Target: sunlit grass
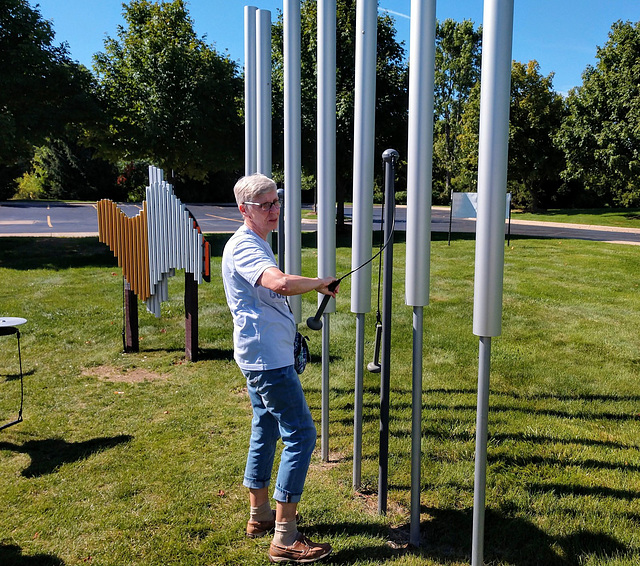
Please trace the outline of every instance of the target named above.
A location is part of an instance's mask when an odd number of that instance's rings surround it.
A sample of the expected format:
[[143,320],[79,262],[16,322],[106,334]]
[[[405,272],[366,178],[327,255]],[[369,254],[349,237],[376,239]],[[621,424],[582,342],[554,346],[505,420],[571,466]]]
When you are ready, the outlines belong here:
[[[268,540],[251,541],[242,536],[247,516],[246,490],[240,485],[249,433],[250,409],[241,374],[232,360],[231,321],[222,292],[219,251],[226,236],[215,236],[212,281],[199,287],[201,362],[184,362],[183,273],[170,281],[170,298],[158,320],[140,307],[140,353],[122,355],[122,277],[109,251],[95,240],[0,239],[0,314],[28,318],[21,330],[25,386],[25,421],[0,433],[0,565],[266,565]],[[494,565],[636,565],[640,551],[640,379],[638,248],[588,242],[526,239],[514,239],[505,253],[503,333],[493,340],[489,432],[485,561]],[[389,514],[377,516],[379,375],[365,373],[362,491],[352,492],[353,405],[355,318],[350,312],[350,279],[344,280],[331,324],[330,463],[314,457],[301,508],[306,534],[333,543],[335,551],[328,564],[462,565],[470,562],[473,489],[478,339],[472,334],[474,241],[463,236],[447,246],[446,239],[433,241],[430,304],[424,310],[421,549],[407,549],[410,478],[411,384],[411,309],[404,305],[404,243],[396,244],[393,303],[389,493]],[[3,337],[0,353],[0,424],[14,417],[19,401],[15,337]],[[309,331],[313,362],[301,377],[319,429],[321,399],[320,334]],[[372,357],[378,269],[373,267],[372,312],[366,315],[367,360]],[[312,237],[304,237],[303,272],[313,274],[317,258]],[[350,270],[349,241],[339,241],[338,275]],[[315,295],[303,300],[303,320],[316,311]]]
[[535,213],[529,213],[513,211],[512,215],[512,219],[544,221],[567,223],[571,223],[640,229],[640,209],[616,209],[606,208],[604,209],[551,209]]

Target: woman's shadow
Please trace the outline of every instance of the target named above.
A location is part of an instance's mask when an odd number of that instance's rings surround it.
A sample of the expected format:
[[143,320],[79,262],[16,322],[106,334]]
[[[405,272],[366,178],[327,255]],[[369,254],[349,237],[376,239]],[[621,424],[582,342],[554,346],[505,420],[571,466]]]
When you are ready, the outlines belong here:
[[54,555],[40,554],[29,556],[23,555],[20,547],[12,545],[4,545],[0,544],[0,563],[4,566],[64,566],[64,562]]
[[[0,450],[10,450],[15,452],[28,454],[31,459],[30,465],[22,472],[22,476],[29,478],[37,477],[54,472],[64,464],[78,461],[86,458],[95,453],[100,452],[124,443],[131,441],[133,437],[129,435],[120,435],[118,436],[97,438],[81,442],[68,442],[63,439],[30,440],[21,445],[4,442],[0,442]],[[8,563],[0,561],[3,565]]]

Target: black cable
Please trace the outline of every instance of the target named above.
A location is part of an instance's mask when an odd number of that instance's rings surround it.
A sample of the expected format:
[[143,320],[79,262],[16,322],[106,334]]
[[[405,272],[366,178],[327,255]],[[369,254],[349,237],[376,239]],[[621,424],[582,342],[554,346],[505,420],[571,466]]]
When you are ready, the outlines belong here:
[[381,255],[384,250],[388,245],[393,237],[395,226],[395,214],[394,216],[392,226],[389,236],[384,244],[374,256],[346,274],[337,279],[338,283],[347,277],[351,275],[364,267]]
[[[369,259],[354,269],[339,278],[328,286],[329,291],[333,291],[339,285],[342,280],[369,264],[381,255],[393,238],[395,227],[395,210],[394,208],[393,221],[389,235],[386,241],[379,251]],[[330,295],[325,295],[314,317],[309,317],[307,320],[307,326],[313,330],[320,330],[322,327],[322,322],[320,319],[331,297]]]
[[24,390],[23,381],[23,374],[21,358],[20,337],[20,333],[18,330],[17,333],[18,348],[19,360],[20,380],[21,390],[21,394],[20,407],[18,415],[18,420],[20,423],[23,419],[22,415],[23,409]]
[[[378,280],[377,293],[377,299],[376,322],[377,324],[381,324],[381,317],[380,302],[381,290],[382,268],[382,255],[379,258]],[[383,204],[381,214],[381,231],[382,231],[384,224],[385,197],[383,197]],[[380,245],[382,245],[382,237],[380,240]]]

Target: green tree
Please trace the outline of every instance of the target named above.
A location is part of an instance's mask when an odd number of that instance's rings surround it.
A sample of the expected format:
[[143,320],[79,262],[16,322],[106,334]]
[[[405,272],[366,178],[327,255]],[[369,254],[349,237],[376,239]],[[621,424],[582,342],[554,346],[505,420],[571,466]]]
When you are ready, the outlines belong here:
[[239,111],[242,87],[235,64],[227,55],[222,55],[196,35],[184,1],[154,2],[147,0],[133,0],[124,7],[123,16],[127,26],[118,27],[118,39],[106,38],[104,52],[94,55],[94,66],[99,82],[99,94],[108,115],[108,127],[100,132],[98,141],[103,155],[112,160],[148,160],[182,178],[205,180],[212,172],[233,170],[239,167],[242,153],[242,130]]
[[461,190],[466,187],[459,186],[459,176],[463,156],[459,142],[459,137],[462,131],[462,121],[465,108],[473,87],[479,81],[480,75],[481,43],[481,29],[474,29],[473,21],[467,20],[460,23],[447,18],[443,23],[438,22],[436,28],[435,80],[434,105],[434,195],[437,200],[448,202],[451,189]]
[[[381,156],[385,148],[394,147],[406,160],[408,87],[408,71],[404,59],[404,45],[397,42],[393,19],[387,15],[378,15],[375,146],[376,156]],[[336,187],[337,199],[341,204],[351,194],[353,162],[353,122],[355,78],[356,2],[352,0],[338,0],[336,8],[337,25],[336,36],[336,136]],[[302,162],[306,175],[314,175],[316,168],[316,77],[317,39],[316,33],[317,9],[315,0],[301,0],[301,25],[302,29],[301,48],[302,71],[301,76],[302,114]],[[283,22],[281,14],[273,27],[272,36],[273,54],[274,162],[281,167],[283,160],[282,142],[284,127],[283,104],[284,79],[283,40]],[[381,157],[377,162],[381,173]]]
[[563,98],[553,90],[553,73],[545,77],[539,74],[539,64],[534,60],[525,65],[519,62],[513,61],[511,76],[511,92],[509,142],[508,188],[512,193],[514,203],[529,209],[545,208],[558,203],[558,190],[561,184],[560,174],[564,166],[563,154],[554,143],[554,137],[558,132],[563,116]]
[[43,144],[47,138],[62,135],[68,125],[85,120],[96,108],[91,102],[91,75],[85,68],[70,59],[66,45],[54,45],[54,32],[51,23],[42,19],[39,9],[30,7],[27,0],[4,0],[0,5],[0,76],[2,80],[0,91],[0,173],[0,196],[9,196],[14,187],[8,183],[24,172],[33,153],[33,146]]
[[589,66],[583,74],[583,86],[571,90],[567,100],[567,116],[562,125],[557,140],[565,154],[567,165],[562,177],[569,183],[579,183],[584,189],[586,198],[600,206],[609,205],[628,207],[640,207],[640,22],[635,23],[618,21],[612,26],[607,43],[597,50],[597,63],[595,67]]
[[55,199],[97,200],[101,198],[109,198],[119,200],[126,200],[127,194],[125,190],[119,189],[117,182],[118,172],[116,167],[103,159],[95,157],[95,150],[81,145],[75,136],[66,136],[49,141],[37,150],[34,159],[35,171],[42,171],[42,178],[43,196]]
[[[539,64],[534,60],[526,64],[513,61],[511,73],[511,95],[509,125],[508,189],[512,194],[514,204],[527,209],[538,209],[560,204],[562,195],[559,191],[561,184],[560,174],[564,166],[563,153],[554,145],[554,138],[557,134],[563,117],[563,98],[552,89],[553,73],[545,77],[539,74]],[[480,103],[480,82],[472,90],[462,119],[462,132],[459,139],[462,154],[460,180],[469,189],[476,190],[478,153],[478,138]]]

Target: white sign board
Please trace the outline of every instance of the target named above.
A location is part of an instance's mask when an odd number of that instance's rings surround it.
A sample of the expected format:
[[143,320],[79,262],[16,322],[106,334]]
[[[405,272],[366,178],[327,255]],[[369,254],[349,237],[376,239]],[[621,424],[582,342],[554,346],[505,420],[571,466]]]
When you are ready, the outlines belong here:
[[[451,213],[451,218],[477,218],[477,192],[452,192]],[[506,193],[505,220],[509,220],[509,216],[511,199],[511,193]]]

